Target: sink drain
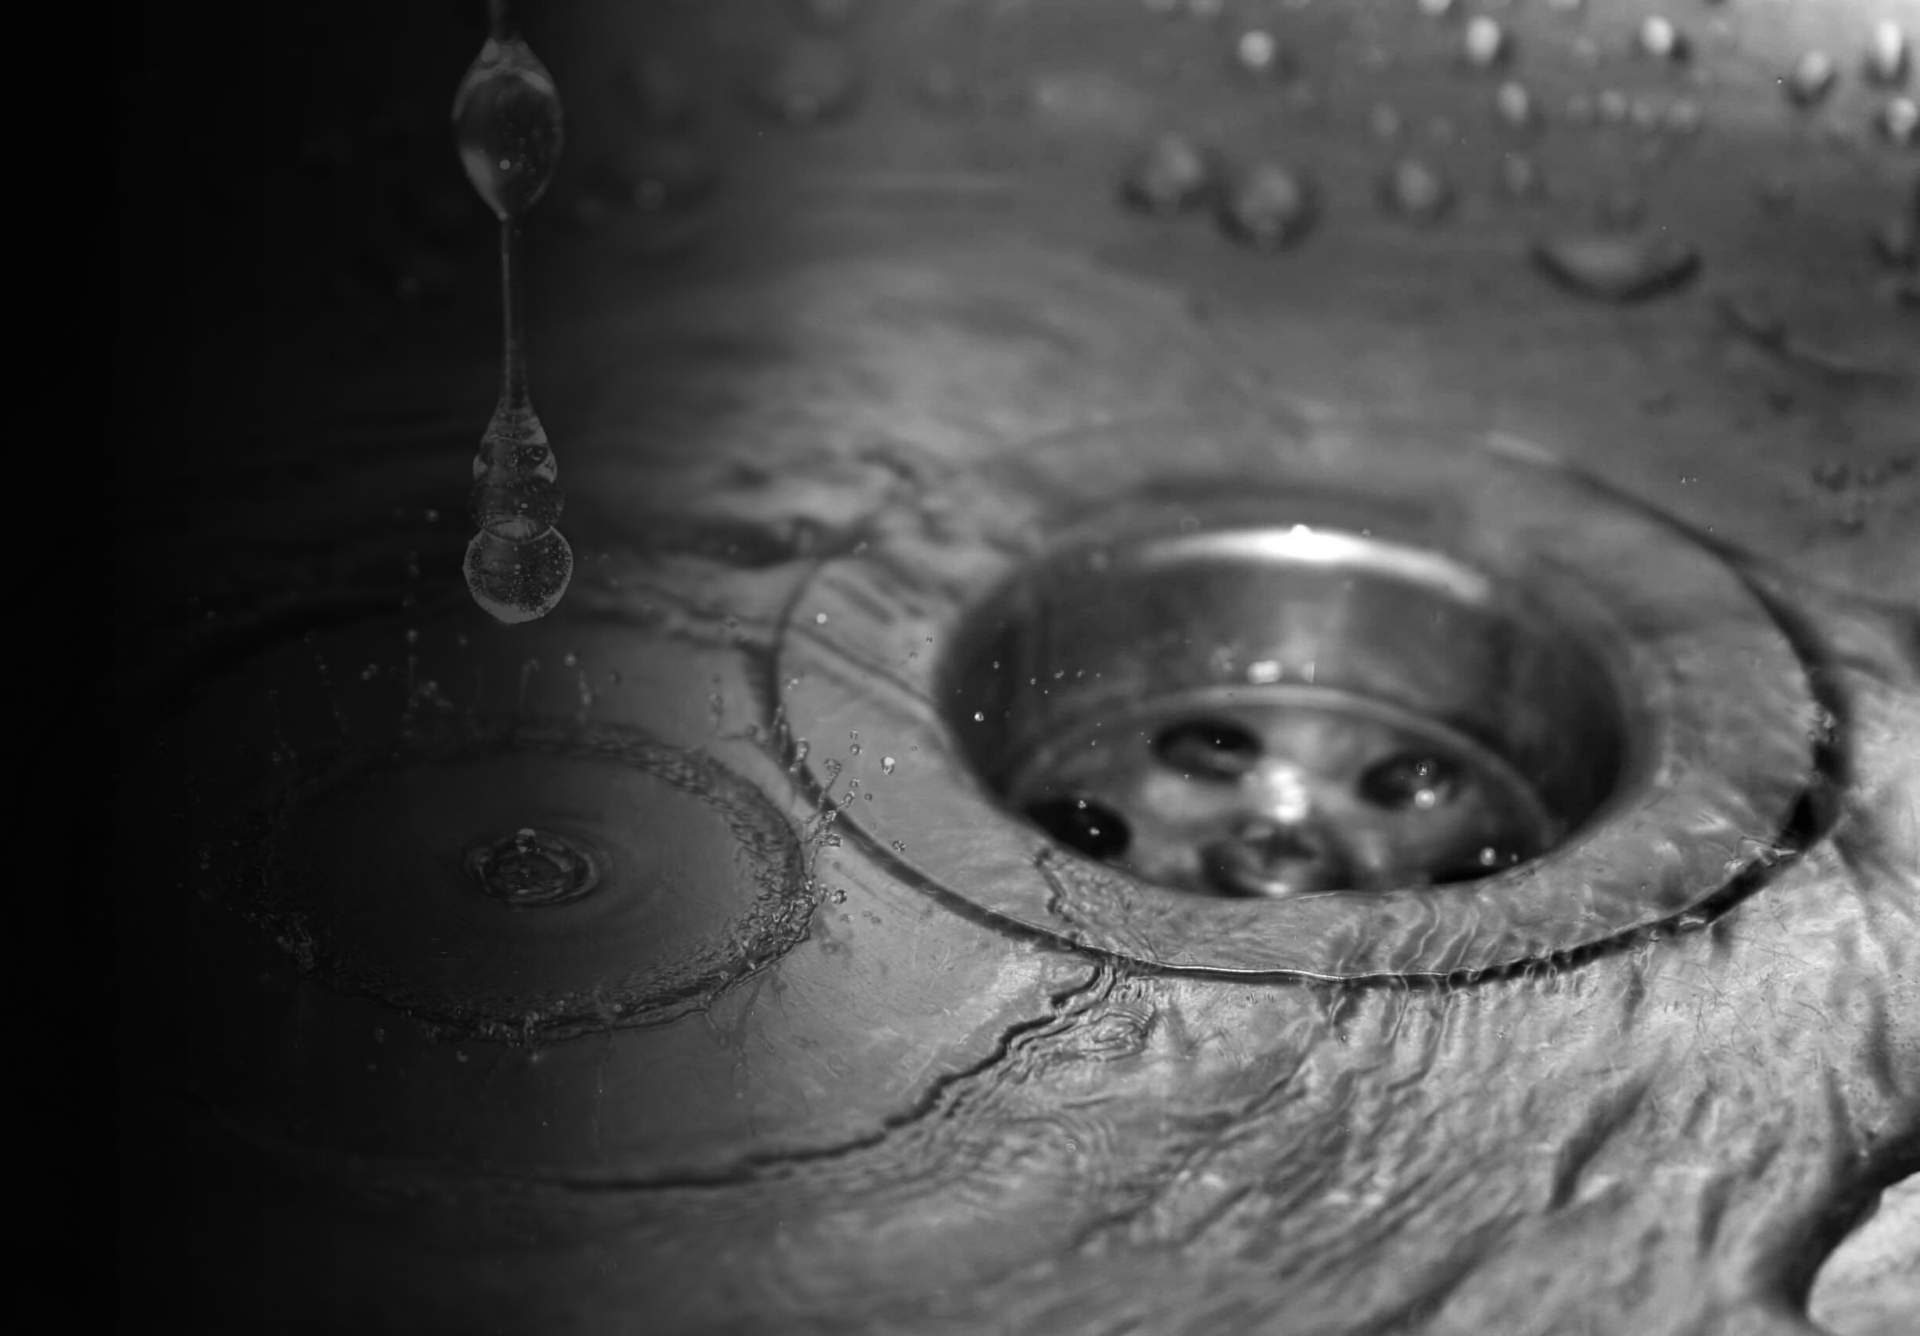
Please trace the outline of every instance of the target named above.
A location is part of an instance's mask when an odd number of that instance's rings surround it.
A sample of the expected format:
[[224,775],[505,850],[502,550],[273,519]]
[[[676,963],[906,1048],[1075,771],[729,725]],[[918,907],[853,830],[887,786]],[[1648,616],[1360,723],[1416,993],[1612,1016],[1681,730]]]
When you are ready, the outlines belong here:
[[784,644],[785,710],[801,768],[854,828],[927,884],[1007,919],[1089,946],[1167,966],[1338,977],[1482,970],[1576,948],[1697,905],[1772,846],[1810,777],[1813,704],[1793,649],[1735,575],[1652,515],[1611,503],[1565,472],[1494,451],[1392,437],[1290,439],[1265,423],[1133,428],[1055,441],[1002,464],[928,508],[891,517],[866,550],[828,563],[798,604]]

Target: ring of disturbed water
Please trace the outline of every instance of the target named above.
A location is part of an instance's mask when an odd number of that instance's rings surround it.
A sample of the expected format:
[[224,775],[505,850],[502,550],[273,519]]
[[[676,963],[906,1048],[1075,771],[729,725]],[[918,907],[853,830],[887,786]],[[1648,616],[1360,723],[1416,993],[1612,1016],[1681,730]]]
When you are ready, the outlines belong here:
[[[1002,918],[1104,952],[1167,967],[1338,978],[1469,974],[1585,948],[1699,906],[1772,852],[1813,778],[1817,707],[1793,645],[1737,574],[1675,528],[1538,459],[1386,425],[1303,434],[1259,417],[1139,422],[1068,435],[1006,456],[934,503],[901,509],[864,550],[827,562],[792,611],[780,654],[787,715],[796,738],[859,738],[850,755],[815,744],[804,758],[820,794],[865,793],[849,821],[905,874]],[[1269,900],[1201,899],[1071,854],[1007,813],[976,776],[943,696],[942,657],[973,609],[1002,594],[1009,579],[1055,552],[1247,525],[1324,527],[1432,551],[1528,592],[1614,663],[1638,737],[1632,770],[1600,813],[1547,855],[1472,881],[1354,895],[1327,892]]]

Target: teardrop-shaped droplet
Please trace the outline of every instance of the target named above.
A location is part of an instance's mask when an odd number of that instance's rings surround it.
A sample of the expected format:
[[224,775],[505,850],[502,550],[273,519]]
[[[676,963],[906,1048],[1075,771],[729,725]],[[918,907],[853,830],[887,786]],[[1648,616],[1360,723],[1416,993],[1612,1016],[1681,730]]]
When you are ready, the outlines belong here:
[[549,527],[540,536],[519,542],[484,529],[468,544],[464,572],[473,597],[482,608],[502,623],[517,624],[543,617],[559,603],[570,581],[574,562],[570,546],[557,529]]
[[521,39],[489,39],[461,83],[452,109],[455,137],[462,163],[476,190],[502,220],[519,218],[538,200],[551,182],[563,145],[563,114],[557,91],[549,72]]

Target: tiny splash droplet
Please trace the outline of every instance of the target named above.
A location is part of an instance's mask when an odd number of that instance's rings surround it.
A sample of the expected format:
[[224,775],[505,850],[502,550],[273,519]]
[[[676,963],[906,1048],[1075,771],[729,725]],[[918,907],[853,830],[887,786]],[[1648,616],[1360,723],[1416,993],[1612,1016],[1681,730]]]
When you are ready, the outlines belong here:
[[516,907],[544,907],[573,902],[590,893],[600,883],[602,858],[589,846],[555,833],[524,826],[507,837],[471,847],[464,863],[482,894]]
[[475,189],[501,220],[521,217],[541,197],[552,180],[564,140],[561,103],[549,72],[523,41],[516,37],[503,40],[489,39],[457,89],[452,120],[461,161]]
[[518,541],[484,529],[468,544],[464,566],[468,587],[477,604],[503,624],[517,624],[541,618],[558,605],[570,581],[574,563],[571,547],[557,529],[549,527],[538,537]]

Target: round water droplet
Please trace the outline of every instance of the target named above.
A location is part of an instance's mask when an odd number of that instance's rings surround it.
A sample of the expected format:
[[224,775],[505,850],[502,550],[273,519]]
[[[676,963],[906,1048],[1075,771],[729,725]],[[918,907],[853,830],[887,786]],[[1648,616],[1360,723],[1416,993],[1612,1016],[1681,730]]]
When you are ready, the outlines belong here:
[[795,41],[768,61],[745,90],[749,103],[778,123],[803,128],[829,124],[847,118],[855,110],[863,94],[864,82],[851,52],[834,43],[818,41]]
[[1537,242],[1532,251],[1536,266],[1566,289],[1584,297],[1621,303],[1638,301],[1680,289],[1698,273],[1702,262],[1693,247],[1668,235],[1569,234]]
[[1510,131],[1521,132],[1536,128],[1540,119],[1535,101],[1528,89],[1517,81],[1509,80],[1501,84],[1495,91],[1493,102],[1496,120]]
[[1379,197],[1384,207],[1394,215],[1418,225],[1429,225],[1441,219],[1450,209],[1453,201],[1453,191],[1449,182],[1433,167],[1417,159],[1404,158],[1393,163],[1382,177],[1379,188]]
[[465,862],[467,871],[483,894],[517,907],[547,907],[577,901],[591,892],[600,880],[604,858],[585,843],[533,828],[521,828],[510,836],[469,849]]
[[1683,63],[1691,57],[1691,43],[1687,36],[1667,18],[1660,16],[1649,16],[1643,20],[1636,30],[1634,41],[1636,51],[1647,57],[1671,63]]
[[1168,133],[1160,135],[1135,155],[1122,174],[1119,193],[1123,202],[1135,210],[1165,217],[1194,209],[1205,203],[1218,186],[1212,157],[1183,135]]
[[1911,45],[1906,33],[1899,24],[1891,20],[1882,20],[1875,25],[1870,34],[1863,63],[1863,72],[1869,82],[1879,86],[1897,86],[1907,79],[1911,63]]
[[1812,107],[1824,101],[1835,86],[1838,76],[1837,64],[1825,53],[1816,50],[1804,53],[1780,81],[1783,92],[1789,101],[1799,107]]
[[574,562],[570,546],[557,529],[549,528],[539,537],[517,541],[483,529],[467,547],[464,569],[468,587],[478,605],[502,623],[517,624],[543,617],[559,603],[570,581]]
[[1507,30],[1496,20],[1486,15],[1477,15],[1469,19],[1464,29],[1462,41],[1462,55],[1468,66],[1477,69],[1491,69],[1505,64],[1511,56],[1512,42]]
[[1920,109],[1912,98],[1894,97],[1887,100],[1877,111],[1874,121],[1876,132],[1886,142],[1901,147],[1912,147],[1920,130]]
[[1276,163],[1261,163],[1237,176],[1222,203],[1220,221],[1228,236],[1253,248],[1272,251],[1287,248],[1302,238],[1312,226],[1317,214],[1317,193],[1309,177]]
[[1294,71],[1294,63],[1290,53],[1283,48],[1273,34],[1265,29],[1255,28],[1243,32],[1234,42],[1233,57],[1236,66],[1247,73],[1264,77],[1290,77]]
[[563,146],[562,106],[550,74],[522,40],[488,41],[458,88],[453,109],[453,125],[460,158],[475,189],[502,220],[520,217],[538,200],[550,184]]

